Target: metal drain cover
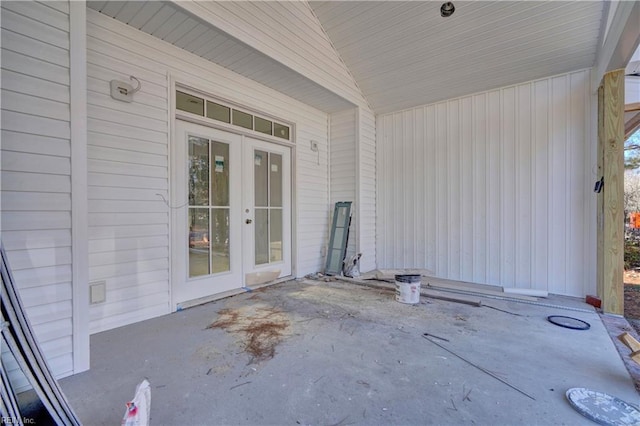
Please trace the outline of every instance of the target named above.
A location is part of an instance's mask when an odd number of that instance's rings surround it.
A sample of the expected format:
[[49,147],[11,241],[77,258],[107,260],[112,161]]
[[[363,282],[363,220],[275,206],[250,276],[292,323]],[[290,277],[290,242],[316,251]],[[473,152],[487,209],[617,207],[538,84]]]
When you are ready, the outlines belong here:
[[620,399],[605,393],[595,391],[583,388],[573,388],[566,391],[566,396],[571,406],[584,416],[601,425],[613,426],[640,425],[640,410]]

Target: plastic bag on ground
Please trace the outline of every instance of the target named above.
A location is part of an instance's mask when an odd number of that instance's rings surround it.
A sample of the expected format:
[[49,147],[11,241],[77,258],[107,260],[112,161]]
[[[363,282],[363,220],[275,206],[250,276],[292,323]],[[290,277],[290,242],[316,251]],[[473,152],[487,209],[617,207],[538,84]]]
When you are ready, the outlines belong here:
[[354,278],[360,276],[359,263],[362,253],[357,254],[352,256],[348,261],[344,260],[343,274],[344,276]]
[[150,383],[145,379],[136,388],[134,398],[126,404],[127,408],[121,424],[124,426],[148,426],[150,418]]

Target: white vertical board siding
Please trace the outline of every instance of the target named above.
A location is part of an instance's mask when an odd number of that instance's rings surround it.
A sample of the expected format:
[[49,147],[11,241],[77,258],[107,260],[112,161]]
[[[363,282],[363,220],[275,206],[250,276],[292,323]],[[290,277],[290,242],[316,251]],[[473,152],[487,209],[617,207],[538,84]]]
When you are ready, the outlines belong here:
[[[2,237],[17,286],[36,334],[54,374],[59,378],[73,373],[72,339],[71,198],[69,80],[69,2],[4,2],[0,5],[2,29],[1,37],[2,141],[1,179],[2,201],[1,221]],[[18,367],[11,361],[6,367],[11,371]],[[22,377],[16,385],[21,389],[26,383]]]
[[511,287],[546,290],[563,295],[582,296],[595,290],[595,275],[589,266],[594,258],[594,236],[592,183],[596,178],[592,171],[595,161],[590,70],[583,70],[377,117],[377,172],[378,206],[377,246],[379,268],[411,267],[431,269],[438,277]]
[[360,270],[364,272],[376,269],[376,150],[375,127],[375,114],[367,107],[358,107],[359,119],[358,127],[359,131],[358,161],[359,169],[358,191],[359,195],[359,220],[358,225],[359,251],[363,254],[360,265]]
[[[196,56],[92,10],[87,10],[88,57],[89,149],[89,252],[91,281],[105,280],[107,285],[107,299],[105,303],[91,306],[91,333],[120,326],[169,312],[169,232],[170,210],[158,194],[168,199],[169,182],[168,177],[169,152],[168,125],[168,73],[178,76],[178,80],[211,94],[295,123],[296,204],[294,214],[296,221],[296,273],[298,277],[322,269],[322,251],[326,245],[328,222],[328,115]],[[114,79],[127,80],[130,74],[142,81],[142,90],[134,95],[134,102],[129,104],[112,100],[109,95],[109,80]],[[318,142],[319,154],[310,150],[310,139]]]
[[353,108],[330,115],[330,190],[331,199],[330,203],[332,212],[336,202],[345,201],[352,201],[352,220],[349,233],[347,251],[347,259],[355,253],[357,244],[356,221],[358,221],[358,207],[356,197],[356,161],[356,119],[357,109]]

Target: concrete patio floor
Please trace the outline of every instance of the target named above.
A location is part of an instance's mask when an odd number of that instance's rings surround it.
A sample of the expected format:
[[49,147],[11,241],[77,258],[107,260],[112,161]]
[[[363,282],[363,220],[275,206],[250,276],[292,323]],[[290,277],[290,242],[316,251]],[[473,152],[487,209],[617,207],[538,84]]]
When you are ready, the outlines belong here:
[[[91,336],[91,370],[60,381],[74,409],[85,425],[118,425],[137,384],[147,377],[151,384],[151,425],[287,425],[336,425],[359,424],[375,425],[458,424],[496,425],[535,424],[592,424],[568,405],[564,393],[571,387],[584,387],[614,395],[634,405],[640,401],[631,379],[597,313],[578,312],[484,298],[483,303],[521,316],[492,309],[423,298],[419,305],[406,305],[396,302],[392,293],[341,282],[291,281]],[[535,399],[531,399],[421,337],[424,332],[450,339],[436,342],[488,370]],[[566,315],[590,322],[591,328],[585,331],[565,329],[547,322],[547,315]],[[543,302],[590,309],[587,305],[573,299],[553,297]]]

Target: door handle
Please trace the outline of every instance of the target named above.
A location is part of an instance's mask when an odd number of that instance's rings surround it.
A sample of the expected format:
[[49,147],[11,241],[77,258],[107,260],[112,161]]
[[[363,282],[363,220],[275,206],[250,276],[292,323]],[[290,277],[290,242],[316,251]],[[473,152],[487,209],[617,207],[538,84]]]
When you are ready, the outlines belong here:
[[252,222],[252,220],[250,219],[246,219],[245,223],[247,224],[251,224]]

